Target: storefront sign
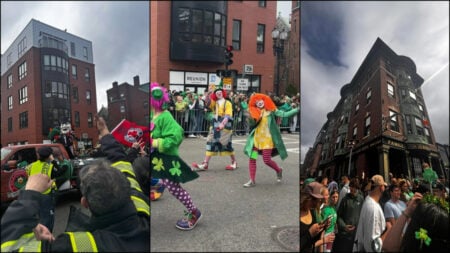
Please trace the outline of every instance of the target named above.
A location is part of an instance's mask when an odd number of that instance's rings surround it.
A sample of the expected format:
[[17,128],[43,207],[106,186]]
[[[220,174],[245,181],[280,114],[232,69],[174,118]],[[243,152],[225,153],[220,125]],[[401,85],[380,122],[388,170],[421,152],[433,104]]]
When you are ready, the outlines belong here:
[[208,84],[208,75],[207,73],[189,72],[185,72],[185,84],[199,84],[204,85]]

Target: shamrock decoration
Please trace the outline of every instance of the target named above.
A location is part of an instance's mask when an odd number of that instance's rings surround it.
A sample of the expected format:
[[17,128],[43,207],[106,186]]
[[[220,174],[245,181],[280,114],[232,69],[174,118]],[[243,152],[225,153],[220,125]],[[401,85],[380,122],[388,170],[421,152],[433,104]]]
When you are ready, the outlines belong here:
[[424,241],[426,245],[429,246],[431,242],[431,238],[427,235],[427,230],[420,228],[420,230],[415,232],[415,238],[419,240],[420,240],[420,247],[421,249]]
[[159,159],[155,157],[155,158],[152,159],[152,164],[154,164],[154,168],[153,169],[157,171],[166,170],[164,169],[163,160],[161,159]]
[[173,168],[169,169],[169,173],[170,172],[172,176],[175,175],[180,176],[181,174],[180,166],[181,168],[179,161],[172,161],[172,164]]

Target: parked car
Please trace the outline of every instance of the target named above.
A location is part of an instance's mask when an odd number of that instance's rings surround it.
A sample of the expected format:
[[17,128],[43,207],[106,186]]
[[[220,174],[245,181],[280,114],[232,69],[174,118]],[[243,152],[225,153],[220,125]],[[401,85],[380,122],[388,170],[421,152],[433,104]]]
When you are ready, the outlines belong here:
[[73,190],[79,192],[78,173],[80,167],[75,165],[73,160],[70,160],[69,156],[63,145],[58,143],[52,143],[50,144],[30,144],[10,146],[1,148],[1,205],[2,209],[9,205],[9,203],[16,199],[19,194],[19,191],[25,186],[28,176],[25,169],[27,165],[31,164],[38,159],[37,150],[42,147],[47,146],[52,148],[55,159],[59,160],[61,166],[66,166],[66,172],[61,176],[55,179],[58,189],[58,193],[61,193]]

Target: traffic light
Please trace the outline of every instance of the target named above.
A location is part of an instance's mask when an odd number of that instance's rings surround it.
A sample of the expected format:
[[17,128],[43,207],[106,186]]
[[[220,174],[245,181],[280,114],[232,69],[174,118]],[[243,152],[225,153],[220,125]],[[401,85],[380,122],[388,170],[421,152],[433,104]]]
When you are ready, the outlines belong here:
[[227,67],[232,64],[233,64],[233,60],[232,59],[233,55],[232,50],[233,50],[233,46],[230,45],[226,47],[225,54],[225,63],[226,67]]

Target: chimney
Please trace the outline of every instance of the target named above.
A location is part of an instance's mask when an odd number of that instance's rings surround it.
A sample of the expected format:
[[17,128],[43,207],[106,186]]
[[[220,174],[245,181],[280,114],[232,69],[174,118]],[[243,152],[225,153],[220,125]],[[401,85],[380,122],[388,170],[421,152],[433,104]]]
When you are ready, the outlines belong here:
[[119,82],[115,81],[111,84],[113,84],[113,88],[117,88],[118,87],[118,83]]
[[136,87],[138,87],[140,84],[139,76],[137,75],[133,77],[134,85]]

